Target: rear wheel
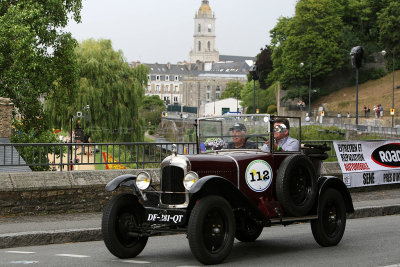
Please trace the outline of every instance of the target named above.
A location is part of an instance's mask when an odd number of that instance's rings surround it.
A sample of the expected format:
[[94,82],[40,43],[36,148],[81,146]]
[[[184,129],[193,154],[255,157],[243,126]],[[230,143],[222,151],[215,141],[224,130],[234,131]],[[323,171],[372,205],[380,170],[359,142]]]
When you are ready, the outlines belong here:
[[105,245],[112,254],[120,258],[131,258],[137,256],[144,248],[147,242],[148,238],[147,236],[142,236],[139,229],[144,219],[144,210],[143,206],[139,204],[137,198],[130,194],[121,194],[114,197],[107,205],[104,211],[102,219],[102,232]]
[[240,228],[238,224],[237,223],[236,233],[235,238],[236,236],[236,239],[242,242],[252,242],[256,240],[260,235],[263,229],[263,225],[257,224],[254,220],[244,219],[244,220],[240,222]]
[[188,238],[190,247],[193,254],[202,264],[217,264],[222,262],[231,252],[234,240],[235,230],[235,221],[231,206],[229,204],[224,198],[217,196],[208,196],[199,200],[192,210],[188,225]]
[[341,240],[343,236],[345,230],[346,224],[346,212],[344,200],[342,195],[335,189],[330,188],[325,191],[321,197],[319,205],[318,214],[318,220],[311,220],[311,227],[313,235],[317,243],[323,246],[333,246],[338,244]]

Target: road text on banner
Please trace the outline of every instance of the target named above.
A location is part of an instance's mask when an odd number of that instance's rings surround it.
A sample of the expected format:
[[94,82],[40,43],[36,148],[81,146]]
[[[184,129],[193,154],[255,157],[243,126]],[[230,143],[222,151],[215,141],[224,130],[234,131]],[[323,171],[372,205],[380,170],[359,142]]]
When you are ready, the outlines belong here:
[[335,141],[334,145],[339,164],[343,174],[343,180],[348,187],[358,187],[385,184],[400,183],[400,140],[388,140],[386,141]]

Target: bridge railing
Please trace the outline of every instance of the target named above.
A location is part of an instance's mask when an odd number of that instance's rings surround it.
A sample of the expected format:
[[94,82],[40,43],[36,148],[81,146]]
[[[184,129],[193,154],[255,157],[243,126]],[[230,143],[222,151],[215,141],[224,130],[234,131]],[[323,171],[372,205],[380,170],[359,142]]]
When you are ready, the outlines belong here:
[[[66,170],[70,171],[78,169],[83,170],[80,166],[95,165],[102,165],[106,164],[110,169],[118,169],[122,163],[128,168],[136,168],[157,167],[163,159],[171,154],[173,144],[177,144],[177,152],[180,154],[197,154],[197,144],[194,142],[179,142],[175,143],[167,142],[159,143],[133,142],[131,143],[26,143],[0,144],[0,171],[7,171],[7,168],[14,167],[29,167],[34,170],[52,169],[61,171]],[[320,145],[325,144],[332,148],[327,152],[330,159],[335,160],[336,156],[333,144],[334,140],[303,140],[302,143]]]
[[181,154],[192,154],[197,153],[197,146],[195,142],[181,142],[173,143],[167,142],[161,143],[133,142],[131,143],[26,143],[0,144],[0,169],[5,170],[9,167],[18,167],[28,166],[35,170],[51,169],[56,170],[74,170],[77,166],[94,165],[102,165],[106,164],[107,168],[114,169],[121,167],[120,164],[128,165],[128,168],[143,168],[152,164],[158,164],[167,156],[171,154],[173,144],[177,144],[177,152]]

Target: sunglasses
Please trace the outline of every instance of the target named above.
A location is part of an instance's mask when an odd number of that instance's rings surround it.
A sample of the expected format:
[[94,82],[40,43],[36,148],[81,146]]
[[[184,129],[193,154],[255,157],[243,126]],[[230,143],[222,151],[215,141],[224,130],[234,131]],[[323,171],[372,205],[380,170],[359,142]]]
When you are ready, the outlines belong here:
[[273,130],[275,132],[284,133],[288,130],[287,129],[286,125],[282,124],[279,124],[275,126]]

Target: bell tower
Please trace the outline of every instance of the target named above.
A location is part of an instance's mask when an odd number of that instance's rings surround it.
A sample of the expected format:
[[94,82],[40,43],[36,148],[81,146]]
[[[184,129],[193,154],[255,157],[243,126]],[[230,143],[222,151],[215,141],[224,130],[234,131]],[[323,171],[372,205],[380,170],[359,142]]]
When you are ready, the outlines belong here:
[[195,15],[194,20],[194,44],[193,48],[190,52],[190,63],[196,63],[196,61],[207,62],[219,62],[219,53],[215,47],[215,41],[216,37],[215,32],[215,21],[216,19],[209,5],[209,0],[202,0],[202,3],[198,11]]

